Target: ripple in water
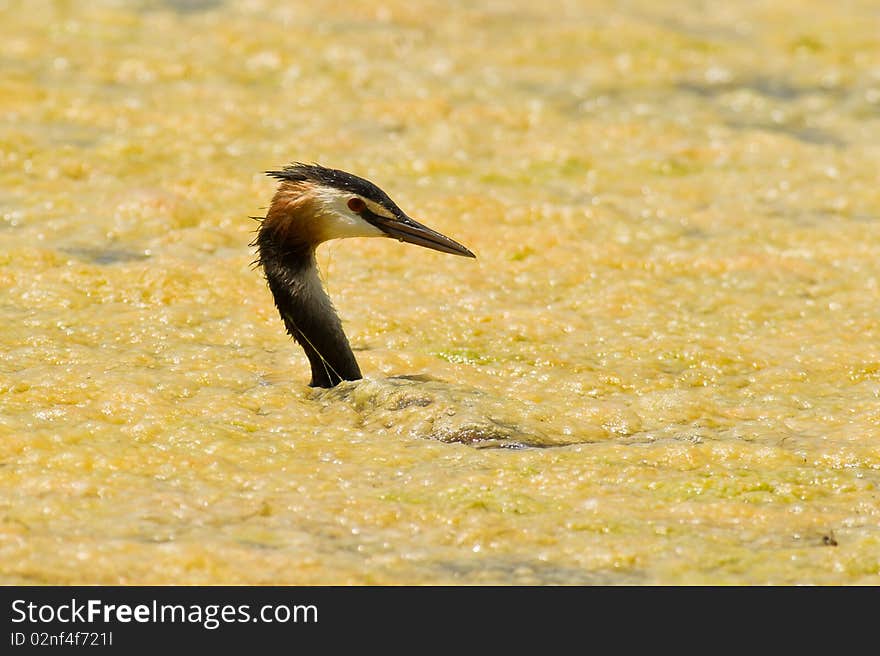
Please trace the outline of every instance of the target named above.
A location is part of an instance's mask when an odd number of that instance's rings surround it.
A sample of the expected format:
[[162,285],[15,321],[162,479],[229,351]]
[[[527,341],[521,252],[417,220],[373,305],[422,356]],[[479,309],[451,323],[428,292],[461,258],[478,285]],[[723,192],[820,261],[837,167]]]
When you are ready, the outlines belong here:
[[343,382],[332,389],[314,389],[310,398],[325,403],[345,402],[351,405],[360,416],[364,425],[392,429],[399,434],[451,443],[462,443],[481,448],[515,448],[561,446],[585,441],[548,434],[540,424],[546,424],[547,420],[539,406],[514,399],[497,397],[473,388],[417,377],[394,377],[385,379],[366,379],[350,382]]

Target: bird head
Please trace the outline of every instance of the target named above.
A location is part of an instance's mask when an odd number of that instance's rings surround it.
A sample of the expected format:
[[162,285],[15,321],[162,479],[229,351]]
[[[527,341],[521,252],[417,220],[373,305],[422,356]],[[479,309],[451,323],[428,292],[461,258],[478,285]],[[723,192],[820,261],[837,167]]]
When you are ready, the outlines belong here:
[[474,254],[464,246],[416,221],[407,215],[378,187],[369,181],[349,173],[316,165],[296,163],[277,171],[266,171],[267,175],[282,181],[265,218],[290,238],[315,245],[329,239],[352,237],[389,237],[446,253],[474,258]]

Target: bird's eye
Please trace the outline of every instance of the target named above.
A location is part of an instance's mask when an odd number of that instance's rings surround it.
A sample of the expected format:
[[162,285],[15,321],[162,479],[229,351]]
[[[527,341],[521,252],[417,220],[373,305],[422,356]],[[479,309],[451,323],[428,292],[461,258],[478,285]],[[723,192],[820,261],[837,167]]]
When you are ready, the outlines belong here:
[[354,198],[349,199],[347,203],[348,208],[354,212],[358,213],[364,210],[366,206],[366,204],[362,199],[357,197],[352,197]]

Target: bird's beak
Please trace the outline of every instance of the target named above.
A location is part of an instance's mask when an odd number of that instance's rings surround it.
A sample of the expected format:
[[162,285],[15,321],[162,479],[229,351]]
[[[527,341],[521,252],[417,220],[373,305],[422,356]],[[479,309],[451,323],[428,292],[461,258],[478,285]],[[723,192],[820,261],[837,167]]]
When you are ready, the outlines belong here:
[[446,253],[473,258],[477,257],[469,249],[444,235],[429,228],[408,217],[390,219],[373,213],[369,221],[389,236],[403,242],[407,242]]

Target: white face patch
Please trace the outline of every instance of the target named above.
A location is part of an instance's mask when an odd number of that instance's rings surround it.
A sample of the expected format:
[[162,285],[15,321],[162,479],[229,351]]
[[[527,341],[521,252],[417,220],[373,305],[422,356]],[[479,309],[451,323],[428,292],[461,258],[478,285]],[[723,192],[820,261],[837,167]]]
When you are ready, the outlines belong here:
[[[314,219],[317,224],[315,228],[320,241],[338,238],[357,237],[375,237],[386,236],[384,232],[366,221],[350,209],[347,204],[350,199],[358,196],[352,193],[326,188],[319,188],[315,193],[315,198],[323,209],[323,213]],[[373,212],[376,204],[363,198]],[[387,215],[387,211],[383,210],[383,215]]]
[[395,216],[384,207],[372,201],[367,199],[363,199],[366,204],[368,209],[373,213],[379,216],[392,220],[397,220]]

